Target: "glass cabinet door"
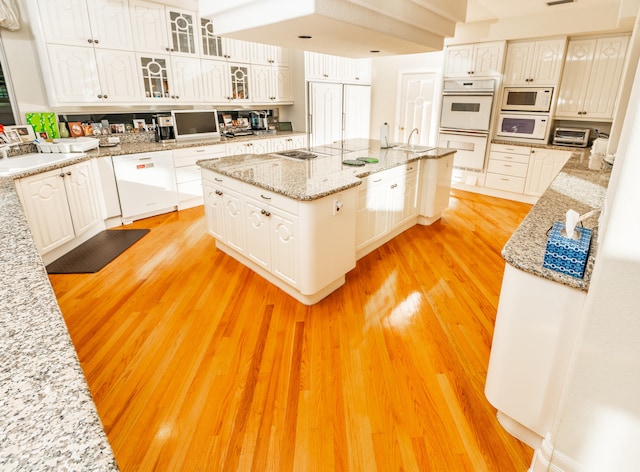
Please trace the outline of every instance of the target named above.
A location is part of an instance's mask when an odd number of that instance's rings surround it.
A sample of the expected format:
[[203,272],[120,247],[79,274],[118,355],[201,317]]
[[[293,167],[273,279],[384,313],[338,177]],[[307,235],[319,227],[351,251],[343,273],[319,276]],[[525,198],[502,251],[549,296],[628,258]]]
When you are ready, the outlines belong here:
[[141,56],[139,59],[140,61],[143,83],[143,89],[146,98],[165,99],[170,99],[168,62],[166,58],[150,57]]
[[221,36],[214,35],[213,24],[211,20],[202,18],[201,21],[202,55],[222,58],[224,55]]
[[168,13],[171,38],[172,48],[172,52],[190,54],[196,54],[196,44],[195,35],[196,31],[195,18],[194,14],[187,12],[173,10],[169,10]]
[[232,100],[240,100],[249,101],[249,82],[248,67],[240,65],[230,65],[231,84]]

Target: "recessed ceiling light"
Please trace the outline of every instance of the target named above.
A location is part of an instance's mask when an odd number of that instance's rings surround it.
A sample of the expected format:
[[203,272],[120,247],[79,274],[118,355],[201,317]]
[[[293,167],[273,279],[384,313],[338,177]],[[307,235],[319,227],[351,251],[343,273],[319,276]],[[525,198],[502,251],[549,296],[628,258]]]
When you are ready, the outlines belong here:
[[312,39],[312,36],[306,35],[299,35],[298,38],[301,39]]
[[547,6],[553,6],[568,3],[573,3],[577,0],[554,0],[546,2]]

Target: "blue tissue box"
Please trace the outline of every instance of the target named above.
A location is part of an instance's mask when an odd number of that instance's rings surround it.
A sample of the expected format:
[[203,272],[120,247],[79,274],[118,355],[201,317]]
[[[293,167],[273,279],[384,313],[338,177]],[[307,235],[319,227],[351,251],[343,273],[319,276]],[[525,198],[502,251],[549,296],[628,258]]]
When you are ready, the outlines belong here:
[[543,263],[543,267],[578,278],[583,278],[590,246],[592,230],[590,229],[577,226],[574,231],[579,234],[579,239],[572,239],[565,236],[565,224],[561,222],[555,222],[548,237]]

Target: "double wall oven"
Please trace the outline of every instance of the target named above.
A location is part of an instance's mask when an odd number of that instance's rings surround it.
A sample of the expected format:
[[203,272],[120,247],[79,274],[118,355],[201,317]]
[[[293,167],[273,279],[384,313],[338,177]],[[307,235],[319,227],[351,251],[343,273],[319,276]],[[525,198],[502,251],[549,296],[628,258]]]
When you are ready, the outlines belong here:
[[471,80],[444,80],[440,122],[439,139],[439,146],[457,149],[454,159],[454,166],[458,168],[480,172],[484,170],[485,157],[488,141],[495,90],[495,79],[477,79]]

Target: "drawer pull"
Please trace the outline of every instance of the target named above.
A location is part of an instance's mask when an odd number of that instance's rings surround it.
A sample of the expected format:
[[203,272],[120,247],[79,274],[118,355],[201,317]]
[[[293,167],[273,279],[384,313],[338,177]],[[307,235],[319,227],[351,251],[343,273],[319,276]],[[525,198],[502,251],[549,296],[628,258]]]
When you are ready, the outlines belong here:
[[375,182],[379,182],[383,179],[381,177],[380,179],[374,180],[373,179],[374,184]]
[[223,179],[222,179],[215,177],[214,176],[214,180],[218,182],[223,182]]
[[271,200],[271,197],[264,196],[263,194],[259,195],[262,196],[260,197],[266,200]]
[[205,152],[205,150],[203,149],[199,149],[201,150],[196,150],[196,152],[201,153],[201,152]]

